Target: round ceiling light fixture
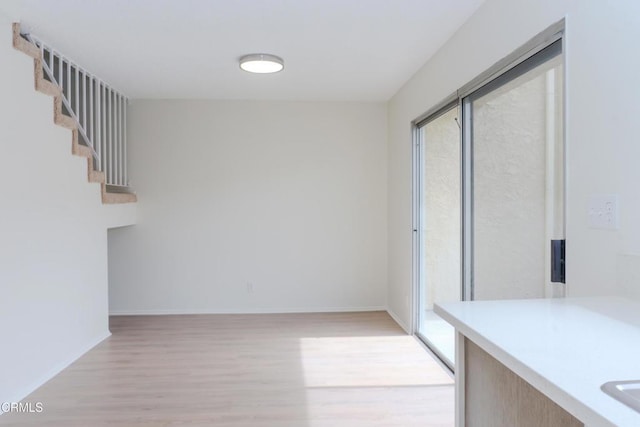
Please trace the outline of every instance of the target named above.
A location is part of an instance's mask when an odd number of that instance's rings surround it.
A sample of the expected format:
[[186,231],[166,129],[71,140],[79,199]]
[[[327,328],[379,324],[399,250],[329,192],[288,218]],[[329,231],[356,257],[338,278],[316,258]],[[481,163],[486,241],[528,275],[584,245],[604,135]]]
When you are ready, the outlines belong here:
[[250,54],[241,57],[239,61],[240,63],[240,68],[247,72],[263,74],[270,73],[275,73],[281,71],[284,67],[284,63],[283,59],[277,56],[269,54]]

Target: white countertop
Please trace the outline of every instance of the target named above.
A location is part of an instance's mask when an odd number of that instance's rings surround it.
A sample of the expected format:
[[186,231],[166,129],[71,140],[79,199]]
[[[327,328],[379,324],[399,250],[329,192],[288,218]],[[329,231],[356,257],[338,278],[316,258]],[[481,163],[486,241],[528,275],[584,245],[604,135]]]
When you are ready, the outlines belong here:
[[458,302],[437,304],[434,311],[451,324],[460,332],[577,418],[590,427],[601,426],[640,427],[640,414],[601,391],[600,387],[604,382],[622,380],[640,380],[640,303],[623,298],[602,297],[598,298],[580,298]]

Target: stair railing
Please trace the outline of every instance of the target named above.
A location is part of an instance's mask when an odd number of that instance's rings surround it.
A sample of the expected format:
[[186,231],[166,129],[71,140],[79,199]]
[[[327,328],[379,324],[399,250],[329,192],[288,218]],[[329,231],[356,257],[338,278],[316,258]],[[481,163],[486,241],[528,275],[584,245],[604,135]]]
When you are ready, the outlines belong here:
[[45,78],[59,87],[62,96],[63,112],[75,120],[80,143],[89,147],[93,155],[94,169],[105,173],[106,185],[125,189],[129,186],[127,164],[127,112],[128,98],[98,77],[84,69],[33,34],[23,34],[24,38],[36,46],[40,51]]

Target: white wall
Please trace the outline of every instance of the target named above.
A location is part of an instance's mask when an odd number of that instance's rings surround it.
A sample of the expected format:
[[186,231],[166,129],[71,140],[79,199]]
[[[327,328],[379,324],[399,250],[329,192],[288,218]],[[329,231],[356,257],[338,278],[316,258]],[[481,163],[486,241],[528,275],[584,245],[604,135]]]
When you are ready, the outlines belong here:
[[53,124],[53,99],[34,90],[33,59],[11,48],[11,28],[8,20],[0,18],[0,62],[2,66],[0,114],[0,180],[3,184],[0,207],[0,323],[2,330],[0,357],[0,402],[19,400],[108,335],[107,224],[122,224],[132,208],[113,207],[105,208],[101,205],[99,185],[87,183],[87,160],[71,155],[71,132]]
[[[228,101],[134,101],[130,108],[130,151],[131,181],[139,196],[139,225],[110,232],[110,304],[112,313],[266,312],[273,311],[309,311],[384,308],[386,304],[386,152],[386,105],[376,104]],[[247,283],[252,283],[253,292],[248,292]]]
[[[389,275],[388,306],[402,322],[409,324],[411,285],[411,139],[409,122],[553,23],[567,16],[567,132],[568,136],[567,275],[569,295],[599,295],[619,292],[616,282],[629,293],[639,292],[640,283],[629,283],[630,278],[639,278],[640,263],[630,262],[626,254],[640,254],[640,199],[637,184],[640,180],[640,169],[636,166],[640,155],[640,144],[635,140],[640,88],[636,80],[640,72],[640,56],[633,54],[633,43],[640,38],[640,3],[632,0],[603,1],[539,0],[489,0],[389,102]],[[587,199],[593,193],[615,193],[620,195],[621,228],[616,231],[589,229],[587,219]],[[622,273],[618,265],[627,268]]]

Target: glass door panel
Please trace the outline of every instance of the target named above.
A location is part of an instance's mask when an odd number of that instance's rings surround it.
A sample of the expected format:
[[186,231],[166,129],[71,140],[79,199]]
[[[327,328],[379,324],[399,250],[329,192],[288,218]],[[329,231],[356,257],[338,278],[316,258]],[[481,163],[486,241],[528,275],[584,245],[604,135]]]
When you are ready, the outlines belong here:
[[461,301],[461,262],[460,255],[461,233],[461,207],[460,203],[461,191],[461,165],[460,132],[458,122],[458,109],[454,107],[429,121],[419,128],[419,139],[421,146],[420,225],[419,229],[420,259],[420,295],[418,335],[452,368],[455,357],[454,346],[455,337],[453,327],[433,312],[434,304],[440,302]]
[[472,295],[474,300],[535,298],[557,295],[563,289],[550,282],[550,239],[564,239],[564,175],[562,67],[561,55],[557,55],[512,78],[471,95],[468,102],[471,111],[473,215],[473,263]]

